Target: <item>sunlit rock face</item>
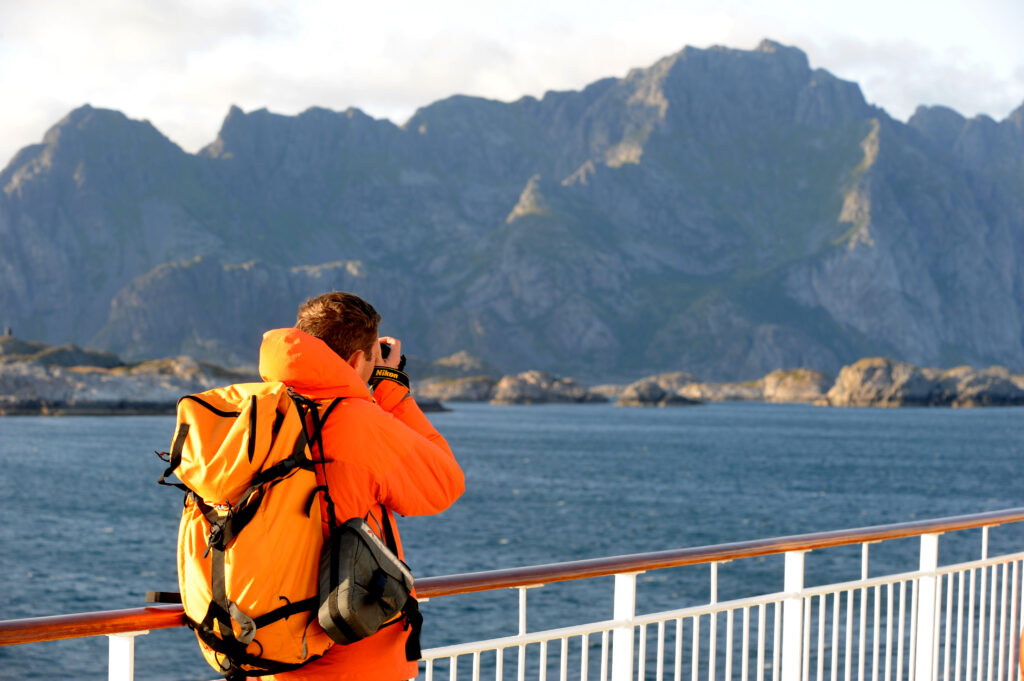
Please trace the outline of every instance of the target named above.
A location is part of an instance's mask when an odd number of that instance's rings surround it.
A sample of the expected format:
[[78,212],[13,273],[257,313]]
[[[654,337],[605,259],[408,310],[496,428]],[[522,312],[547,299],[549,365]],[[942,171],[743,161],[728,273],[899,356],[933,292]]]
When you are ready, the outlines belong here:
[[497,404],[528,404],[606,402],[608,398],[592,392],[583,384],[569,377],[558,377],[542,371],[532,370],[515,375],[504,376],[494,387],[490,402]]
[[834,406],[876,406],[887,407],[910,406],[949,406],[962,407],[1016,405],[1024,404],[1024,376],[1013,374],[1004,367],[995,366],[980,370],[965,366],[950,369],[922,368],[903,362],[896,362],[888,358],[865,358],[842,369],[835,383],[827,393],[824,403]]

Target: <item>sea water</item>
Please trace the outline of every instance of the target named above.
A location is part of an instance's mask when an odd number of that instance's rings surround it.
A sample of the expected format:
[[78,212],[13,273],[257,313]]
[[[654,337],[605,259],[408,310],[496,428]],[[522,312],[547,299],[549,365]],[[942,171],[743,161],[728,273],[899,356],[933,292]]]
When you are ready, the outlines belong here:
[[[418,577],[467,572],[981,512],[1024,505],[1024,409],[833,409],[796,405],[721,404],[669,409],[625,409],[607,405],[501,406],[457,403],[452,411],[430,416],[448,439],[466,473],[467,493],[441,516],[398,520],[408,559]],[[181,493],[155,483],[164,465],[151,451],[170,447],[173,417],[0,418],[0,620],[141,606],[146,590],[176,590],[174,552]],[[435,599],[425,604],[425,647],[517,632],[517,592],[507,591]],[[107,639],[101,637],[0,648],[0,679],[106,678]],[[610,618],[613,603],[610,577],[529,590],[529,629]],[[210,679],[216,676],[201,660],[191,632],[183,628],[155,632],[136,641],[137,679]],[[648,572],[638,579],[638,611],[647,612],[708,602],[708,566]],[[719,599],[782,590],[782,558],[767,556],[720,567]],[[860,548],[850,547],[813,553],[807,558],[808,584],[856,579],[860,573]],[[872,548],[872,572],[916,568],[916,545],[910,539]],[[977,558],[981,533],[966,532],[942,538],[940,562]],[[992,552],[1024,542],[1021,527],[993,529]]]

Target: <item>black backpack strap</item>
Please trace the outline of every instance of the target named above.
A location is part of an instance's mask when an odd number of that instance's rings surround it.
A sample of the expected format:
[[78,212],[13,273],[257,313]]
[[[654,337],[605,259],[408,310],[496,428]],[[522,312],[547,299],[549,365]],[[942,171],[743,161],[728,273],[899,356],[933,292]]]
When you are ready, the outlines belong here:
[[321,657],[320,655],[311,656],[301,663],[286,663],[252,654],[237,640],[220,638],[206,622],[200,623],[193,622],[186,618],[186,624],[193,629],[200,640],[218,654],[218,663],[226,680],[231,681],[244,681],[247,677],[282,673],[296,670]]
[[158,480],[158,484],[168,486],[176,487],[187,493],[192,491],[182,483],[173,483],[165,481],[172,475],[181,462],[184,444],[188,434],[190,427],[188,423],[180,423],[177,430],[170,452],[155,452],[160,458],[169,464],[160,476]]
[[[242,494],[240,502],[223,518],[214,510],[204,504],[196,497],[202,511],[211,525],[211,532],[208,541],[208,547],[226,548],[253,518],[265,497],[266,490],[289,476],[298,469],[315,471],[315,460],[306,456],[306,450],[311,440],[303,424],[303,430],[297,438],[291,456],[255,475],[247,490]],[[334,406],[340,399],[334,401],[325,413],[323,418],[319,418],[315,403],[308,401],[305,405],[308,411],[312,411],[314,424],[313,438],[323,442],[320,433],[324,420]],[[305,417],[301,407],[299,413],[305,425]],[[327,460],[321,455],[320,463]]]
[[225,549],[254,517],[266,495],[267,490],[289,476],[297,469],[313,470],[313,463],[301,453],[295,454],[261,473],[253,479],[252,483],[242,496],[241,501],[222,518],[216,509],[209,506],[196,495],[193,497],[211,526],[211,532],[208,538],[208,551],[210,546]]
[[[332,534],[338,526],[334,504],[327,485],[327,473],[325,464],[329,461],[324,450],[322,431],[327,419],[336,407],[345,398],[334,398],[321,415],[318,406],[314,400],[301,395],[289,387],[289,394],[297,406],[302,422],[306,441],[309,447],[311,456],[310,460],[314,465],[320,463],[324,484],[316,487],[307,505],[307,515],[311,506],[313,498],[318,491],[323,494],[327,508],[327,522]],[[311,424],[312,430],[307,432],[307,416]]]
[[[403,617],[405,622],[405,628],[410,630],[406,645],[406,656],[408,661],[418,661],[422,655],[420,641],[423,621],[423,617],[419,609],[418,601],[410,594],[402,610]],[[399,557],[397,542],[387,508],[381,504],[383,534],[386,545],[397,558]]]
[[[255,655],[248,651],[249,644],[256,642],[255,635],[260,627],[302,611],[313,611],[317,599],[313,598],[284,605],[255,619],[249,617],[226,597],[224,551],[214,548],[211,575],[212,598],[203,622],[195,623],[186,619],[186,623],[195,630],[197,635],[205,644],[224,657],[220,662],[222,672],[226,679],[243,679],[248,675],[256,676],[281,673],[298,669],[319,656],[312,657],[300,663],[285,663]],[[240,633],[236,636],[232,622],[240,624]]]
[[292,615],[302,612],[315,612],[319,605],[317,595],[306,599],[294,602],[286,602],[286,604],[264,614],[253,619],[258,629],[281,619],[286,619]]
[[382,515],[382,526],[385,543],[390,550],[398,558],[398,550],[397,543],[387,508],[382,504],[380,504]]
[[[170,452],[155,452],[160,458],[169,464],[158,480],[158,484],[175,487],[187,493],[193,491],[182,483],[175,483],[167,482],[167,478],[173,475],[177,467],[181,464],[183,449],[190,427],[189,423],[181,422],[178,427]],[[217,408],[196,395],[185,395],[178,400],[178,404],[186,400],[193,401],[210,411],[222,417],[233,418],[240,416],[240,411],[225,411]],[[250,449],[254,446],[255,438],[250,436]],[[255,396],[253,396],[253,406],[255,407]],[[250,424],[250,428],[254,428],[254,424]],[[254,418],[255,410],[250,419]],[[250,452],[250,462],[253,457]]]
[[411,630],[406,643],[406,656],[408,661],[418,661],[422,656],[420,640],[420,635],[422,630],[423,618],[418,605],[418,601],[410,595],[402,609],[406,628]]

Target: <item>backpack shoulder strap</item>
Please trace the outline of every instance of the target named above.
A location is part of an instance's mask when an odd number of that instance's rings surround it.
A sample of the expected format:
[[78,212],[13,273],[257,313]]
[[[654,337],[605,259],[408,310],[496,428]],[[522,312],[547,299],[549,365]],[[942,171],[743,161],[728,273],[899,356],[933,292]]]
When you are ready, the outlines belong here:
[[385,543],[391,552],[398,556],[398,552],[397,543],[392,525],[390,520],[390,516],[388,511],[384,504],[380,504],[382,516],[382,525]]
[[303,426],[303,430],[310,452],[310,458],[314,466],[320,463],[323,485],[316,488],[307,505],[307,514],[317,492],[322,493],[327,507],[327,523],[332,533],[338,527],[334,504],[327,487],[326,464],[329,460],[326,455],[323,444],[322,430],[327,419],[336,407],[344,398],[334,398],[321,415],[317,402],[296,392],[289,387],[289,393],[299,412]]

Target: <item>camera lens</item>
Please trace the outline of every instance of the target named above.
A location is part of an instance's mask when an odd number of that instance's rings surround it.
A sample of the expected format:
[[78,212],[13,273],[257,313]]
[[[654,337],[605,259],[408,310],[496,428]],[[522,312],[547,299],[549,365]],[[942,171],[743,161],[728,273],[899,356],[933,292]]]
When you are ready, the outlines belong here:
[[390,353],[391,347],[389,344],[382,342],[380,344],[381,352],[381,356],[383,359],[387,359]]

